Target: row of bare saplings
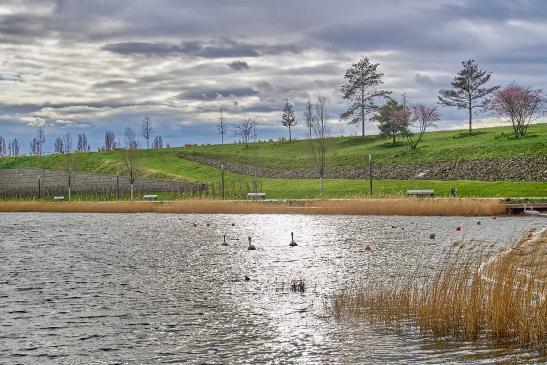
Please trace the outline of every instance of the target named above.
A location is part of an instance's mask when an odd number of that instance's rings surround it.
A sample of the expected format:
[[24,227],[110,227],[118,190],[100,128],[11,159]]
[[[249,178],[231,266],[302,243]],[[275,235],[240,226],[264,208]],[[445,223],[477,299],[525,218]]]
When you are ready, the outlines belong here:
[[[253,181],[235,182],[236,181],[226,182],[223,187],[222,182],[215,182],[205,185],[203,189],[195,188],[191,185],[186,189],[171,189],[171,191],[163,191],[162,199],[209,198],[242,199],[246,198],[248,193],[258,192],[262,192],[262,181],[258,180]],[[41,186],[37,185],[36,187],[16,187],[4,188],[0,193],[0,199],[31,199],[51,198],[54,196],[68,196],[68,191],[67,187],[59,186]],[[91,188],[87,185],[85,189],[80,189],[76,186],[71,186],[71,192],[78,195],[78,200],[99,200],[130,199],[130,194],[128,188],[124,186],[103,187],[97,186]],[[134,192],[137,194],[152,194],[157,192],[146,189],[147,186],[135,185]]]

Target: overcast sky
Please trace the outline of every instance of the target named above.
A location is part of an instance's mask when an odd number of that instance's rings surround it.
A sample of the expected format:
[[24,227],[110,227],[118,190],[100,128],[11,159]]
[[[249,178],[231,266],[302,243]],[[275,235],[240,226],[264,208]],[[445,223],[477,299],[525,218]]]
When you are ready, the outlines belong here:
[[[337,120],[344,106],[339,92],[345,69],[364,55],[381,64],[386,88],[397,94],[406,93],[411,102],[435,104],[439,88],[447,87],[465,59],[474,58],[481,67],[493,73],[492,85],[516,82],[529,87],[547,89],[547,1],[491,1],[439,0],[423,1],[303,0],[271,1],[145,0],[141,1],[107,0],[50,0],[34,1],[0,0],[0,134],[7,138],[18,137],[25,153],[37,126],[44,125],[47,135],[46,150],[51,151],[55,137],[68,132],[74,136],[85,131],[94,150],[103,143],[104,130],[111,128],[120,138],[126,125],[138,129],[145,114],[151,117],[155,132],[172,145],[191,143],[217,143],[221,139],[215,132],[219,108],[223,107],[228,121],[233,124],[245,117],[257,118],[259,138],[275,138],[288,133],[280,125],[280,111],[286,98],[295,104],[299,122],[294,135],[305,136],[302,119],[302,105],[306,99],[320,94],[329,97],[329,110],[335,134],[356,134],[359,130]],[[466,111],[441,107],[443,118],[440,130],[466,126]],[[479,114],[476,126],[496,123],[490,118]],[[366,131],[376,133],[376,127],[370,122]]]

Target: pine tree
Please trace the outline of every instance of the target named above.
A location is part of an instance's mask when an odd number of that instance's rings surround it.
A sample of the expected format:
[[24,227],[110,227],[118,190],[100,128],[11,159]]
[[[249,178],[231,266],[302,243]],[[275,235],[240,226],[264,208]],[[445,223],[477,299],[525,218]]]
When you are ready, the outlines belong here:
[[378,108],[375,103],[376,99],[386,97],[392,92],[378,89],[378,86],[383,84],[382,78],[384,74],[377,71],[379,64],[372,64],[367,57],[363,57],[359,62],[353,64],[346,72],[344,77],[347,81],[347,84],[342,86],[341,91],[344,98],[352,103],[347,110],[341,114],[340,119],[345,120],[349,120],[348,124],[361,124],[362,136],[365,136],[365,116]]
[[469,133],[472,133],[472,117],[473,109],[478,108],[484,108],[486,101],[484,97],[498,89],[501,86],[495,86],[488,88],[482,88],[490,79],[492,73],[479,69],[473,59],[462,62],[463,68],[457,75],[451,83],[453,89],[440,89],[438,98],[440,103],[449,106],[455,106],[460,109],[468,109],[469,127]]

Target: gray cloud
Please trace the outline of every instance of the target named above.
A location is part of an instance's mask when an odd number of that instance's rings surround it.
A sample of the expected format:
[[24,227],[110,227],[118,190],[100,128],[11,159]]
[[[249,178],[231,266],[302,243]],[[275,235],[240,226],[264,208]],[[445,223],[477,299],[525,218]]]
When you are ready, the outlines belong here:
[[[214,127],[219,108],[224,107],[227,119],[236,121],[245,116],[257,117],[263,132],[274,138],[284,132],[279,123],[280,108],[286,98],[295,103],[298,118],[305,100],[320,94],[329,97],[329,113],[335,120],[345,105],[339,94],[345,69],[363,55],[380,64],[386,87],[398,95],[405,92],[412,102],[435,103],[439,88],[447,87],[464,59],[475,58],[482,68],[493,72],[492,84],[521,83],[531,87],[547,89],[547,4],[540,1],[514,0],[427,0],[418,2],[345,0],[339,2],[302,0],[269,2],[188,0],[120,1],[99,2],[72,0],[4,0],[0,13],[0,81],[7,90],[0,101],[0,128],[4,134],[15,134],[23,141],[35,132],[28,124],[43,120],[50,135],[87,125],[93,147],[99,146],[106,127],[121,133],[126,125],[137,126],[143,115],[151,115],[157,133],[173,145],[215,141]],[[454,108],[442,108],[444,129],[464,124],[465,113]],[[337,124],[337,133],[354,133],[356,129]],[[294,133],[305,135],[303,124],[298,124]],[[370,123],[367,132],[376,128]]]
[[228,64],[228,66],[234,70],[239,71],[248,70],[249,68],[249,66],[247,62],[237,60],[239,61],[234,61]]

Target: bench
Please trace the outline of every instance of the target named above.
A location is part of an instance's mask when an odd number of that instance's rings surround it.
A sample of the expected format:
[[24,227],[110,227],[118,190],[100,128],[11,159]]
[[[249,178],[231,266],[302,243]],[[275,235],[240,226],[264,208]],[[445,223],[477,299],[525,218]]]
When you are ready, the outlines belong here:
[[64,201],[64,196],[54,196],[53,199],[53,201]]
[[145,200],[157,200],[158,198],[158,196],[154,194],[147,194],[149,195],[144,195],[143,198]]
[[258,193],[247,193],[247,198],[256,199],[265,199],[266,197],[266,193],[260,192],[256,192]]
[[433,196],[434,194],[434,190],[407,190],[406,193],[406,195],[411,196]]

